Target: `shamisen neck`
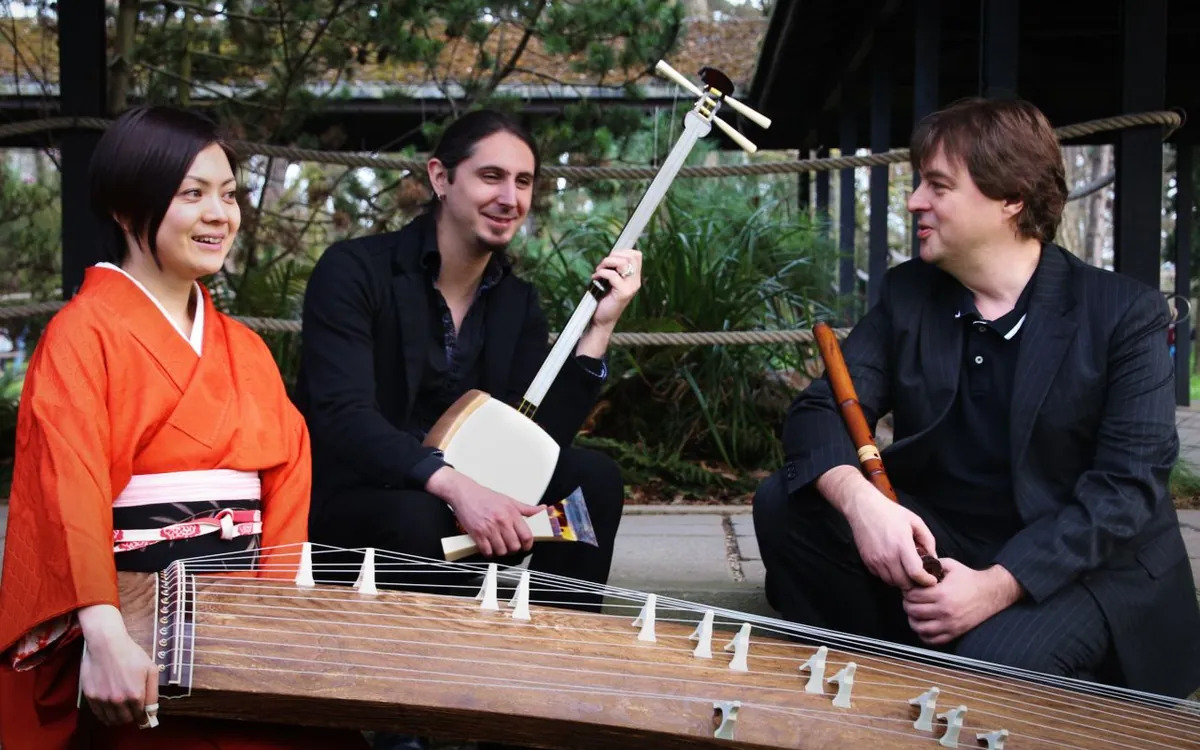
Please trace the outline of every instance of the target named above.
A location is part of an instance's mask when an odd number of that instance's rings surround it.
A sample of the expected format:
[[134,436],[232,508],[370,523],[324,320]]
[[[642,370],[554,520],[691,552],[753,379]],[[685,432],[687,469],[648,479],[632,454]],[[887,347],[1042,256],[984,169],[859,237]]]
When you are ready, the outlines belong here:
[[[696,142],[711,130],[711,118],[719,108],[714,106],[703,116],[695,108],[686,114],[684,131],[644,195],[626,226],[614,244],[613,249],[634,247]],[[609,290],[607,282],[594,280],[560,334],[542,366],[526,391],[521,408],[522,412],[529,414],[539,406],[564,364],[576,348],[602,298]]]

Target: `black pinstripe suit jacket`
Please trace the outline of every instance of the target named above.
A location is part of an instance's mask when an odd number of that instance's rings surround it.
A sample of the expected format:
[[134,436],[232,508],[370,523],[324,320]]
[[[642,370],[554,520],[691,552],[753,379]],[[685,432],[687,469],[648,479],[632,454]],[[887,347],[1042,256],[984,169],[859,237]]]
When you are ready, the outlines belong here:
[[[995,557],[1022,584],[1028,600],[1040,603],[1077,580],[1092,593],[1105,613],[1128,684],[1136,689],[1185,695],[1200,684],[1200,617],[1189,563],[1168,487],[1169,473],[1178,456],[1173,369],[1166,342],[1168,311],[1162,294],[1128,277],[1089,266],[1058,246],[1047,244],[1043,249],[1019,349],[1010,414],[1011,452],[1015,501],[1025,525]],[[885,279],[880,300],[853,329],[842,349],[870,426],[890,410],[894,414],[895,442],[882,454],[894,486],[913,486],[935,449],[931,431],[945,416],[956,394],[962,357],[963,327],[956,317],[955,283],[949,275],[917,259],[893,268]],[[825,378],[816,381],[792,403],[784,428],[785,472],[791,492],[800,489],[837,464],[857,465],[856,451],[842,423]]]

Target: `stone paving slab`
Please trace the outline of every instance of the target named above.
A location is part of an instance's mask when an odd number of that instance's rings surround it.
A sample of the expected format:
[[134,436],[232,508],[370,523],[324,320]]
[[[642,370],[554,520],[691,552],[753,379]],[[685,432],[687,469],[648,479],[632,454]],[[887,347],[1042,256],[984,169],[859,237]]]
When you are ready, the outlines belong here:
[[726,545],[721,516],[670,516],[636,515],[623,518],[616,542],[610,580],[613,585],[645,591],[664,589],[672,590],[709,587],[727,589],[737,586],[726,559]]
[[740,554],[742,560],[761,560],[761,555],[751,515],[730,517],[735,532]]

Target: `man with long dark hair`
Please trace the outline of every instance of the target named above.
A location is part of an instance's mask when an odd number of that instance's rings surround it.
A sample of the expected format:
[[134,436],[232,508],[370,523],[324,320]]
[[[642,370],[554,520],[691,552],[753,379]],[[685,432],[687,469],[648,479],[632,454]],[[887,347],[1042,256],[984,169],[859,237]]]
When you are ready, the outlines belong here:
[[[566,543],[534,546],[525,517],[541,511],[484,487],[450,465],[439,451],[422,443],[435,423],[462,394],[476,388],[515,406],[547,355],[549,330],[533,286],[515,275],[505,250],[527,216],[540,164],[536,145],[519,124],[498,112],[483,110],[468,114],[449,125],[427,165],[434,198],[428,210],[399,231],[339,242],[324,252],[309,281],[303,311],[303,352],[295,397],[313,437],[314,493],[310,529],[314,542],[350,548],[369,547],[443,560],[441,539],[466,530],[485,559],[514,563],[533,549],[530,570],[605,584],[623,503],[623,480],[614,462],[603,454],[570,446],[595,401],[606,376],[605,353],[617,320],[640,286],[641,254],[632,249],[616,250],[598,264],[593,278],[606,280],[612,289],[601,298],[590,325],[538,410],[537,422],[562,448],[543,502],[556,502],[581,487],[600,546]],[[471,578],[443,573],[436,578],[448,592],[460,592]],[[599,594],[563,594],[574,605],[598,610]],[[430,575],[386,578],[382,580],[403,585],[431,581]]]
[[[907,206],[918,219],[920,257],[889,270],[879,299],[844,342],[845,360],[869,425],[892,411],[896,438],[882,458],[902,503],[892,503],[865,479],[825,377],[816,381],[793,402],[783,431],[786,466],[760,486],[754,502],[755,527],[766,566],[768,599],[790,620],[886,640],[950,650],[958,655],[1047,674],[1086,678],[1182,697],[1200,685],[1200,620],[1194,583],[1167,481],[1177,456],[1173,369],[1167,346],[1168,310],[1161,293],[1126,276],[1089,266],[1053,242],[1067,197],[1062,153],[1047,118],[1028,102],[969,100],[925,118],[912,137],[912,166],[921,179]],[[916,545],[941,556],[945,577],[939,582],[922,568]]]

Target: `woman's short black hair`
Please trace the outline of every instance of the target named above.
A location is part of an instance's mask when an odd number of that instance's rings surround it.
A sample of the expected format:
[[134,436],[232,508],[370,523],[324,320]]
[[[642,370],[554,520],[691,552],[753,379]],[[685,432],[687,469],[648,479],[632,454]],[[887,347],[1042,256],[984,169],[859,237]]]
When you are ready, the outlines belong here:
[[[535,179],[540,172],[540,152],[530,133],[515,119],[499,111],[487,109],[470,111],[451,123],[443,133],[431,157],[440,160],[447,170],[449,182],[453,182],[456,168],[460,163],[471,157],[478,142],[498,132],[508,132],[523,141],[531,150],[535,163],[534,173]],[[430,207],[436,206],[438,202],[435,196],[429,203]]]
[[222,147],[236,175],[238,163],[232,150],[221,138],[216,124],[203,116],[175,108],[159,106],[140,106],[125,111],[103,134],[91,159],[89,173],[91,206],[103,227],[102,238],[108,258],[118,264],[125,260],[128,252],[122,223],[138,238],[145,237],[152,257],[158,262],[156,239],[157,232],[178,188],[198,154],[214,143]]

